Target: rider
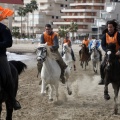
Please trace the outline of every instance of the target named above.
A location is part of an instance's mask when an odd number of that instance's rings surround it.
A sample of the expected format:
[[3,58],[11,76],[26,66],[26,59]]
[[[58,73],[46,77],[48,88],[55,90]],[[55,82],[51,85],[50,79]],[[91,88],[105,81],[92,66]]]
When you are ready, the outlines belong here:
[[[63,42],[62,46],[65,42],[66,43],[69,45],[67,46],[71,48],[71,52],[72,60],[75,61],[76,61],[74,53],[72,47],[71,41],[70,41],[68,36],[67,35],[63,41]],[[76,70],[76,67],[74,63],[74,70]],[[63,53],[62,51],[62,55],[63,57]]]
[[[59,43],[58,38],[56,33],[54,32],[53,31],[50,24],[46,24],[45,27],[45,31],[41,36],[40,43],[42,44],[47,42],[47,45],[51,47],[50,48],[51,52],[53,52],[58,56],[58,60],[56,60],[59,65],[61,69],[61,76],[60,77],[62,81],[60,81],[64,84],[65,84],[65,80],[64,75],[65,70],[67,67],[67,66],[63,60],[58,50],[59,46]],[[42,65],[42,63],[41,65],[38,61],[38,70],[41,71]]]
[[66,43],[69,45],[67,46],[71,48],[71,55],[74,62],[75,60],[75,56],[73,50],[71,46],[72,46],[71,43],[71,41],[70,41],[68,36],[65,36],[67,37],[63,40],[63,44]]
[[100,55],[100,61],[102,61],[102,54],[99,48],[101,43],[100,42],[99,40],[95,40],[97,39],[93,36],[91,41],[90,41],[88,46],[89,48],[89,52],[91,55],[91,51],[94,46],[96,46],[96,48],[98,51]]
[[12,36],[9,28],[3,24],[1,22],[0,25],[0,70],[1,78],[0,76],[3,87],[4,86],[3,88],[7,94],[11,101],[10,101],[15,111],[16,110],[17,110],[21,108],[20,104],[15,98],[15,89],[14,82],[13,80],[11,71],[9,63],[7,59],[6,51],[6,47],[7,48],[12,46]]
[[89,54],[89,50],[88,47],[90,41],[89,41],[87,36],[85,36],[83,42],[82,40],[82,44],[85,44],[88,51]]
[[[107,45],[111,43],[115,43],[116,45],[116,55],[120,55],[120,33],[119,33],[117,28],[118,26],[117,22],[114,20],[109,20],[111,21],[107,21],[107,28],[103,31],[103,35],[101,45],[103,50],[106,51],[107,47]],[[105,57],[100,67],[101,78],[101,82],[100,80],[99,85],[103,85],[104,83],[104,69],[106,64],[106,60]]]

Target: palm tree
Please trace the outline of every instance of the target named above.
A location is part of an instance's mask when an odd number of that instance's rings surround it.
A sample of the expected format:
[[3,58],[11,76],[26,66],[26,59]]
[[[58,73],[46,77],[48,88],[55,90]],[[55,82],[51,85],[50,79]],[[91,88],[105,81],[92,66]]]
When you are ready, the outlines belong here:
[[70,33],[71,31],[72,34],[72,38],[74,38],[74,33],[77,32],[78,28],[78,27],[77,23],[72,21],[69,28],[68,27]]
[[33,26],[33,38],[34,36],[34,11],[38,9],[38,6],[36,0],[31,0],[31,3],[30,4],[32,9],[33,17],[33,24],[32,22]]
[[22,16],[23,18],[26,14],[25,9],[24,7],[19,7],[18,12],[17,12],[20,17],[21,15],[21,38],[22,36]]
[[25,9],[25,11],[27,15],[27,36],[29,36],[29,30],[28,26],[29,22],[28,14],[33,12],[31,5],[32,4],[27,3],[29,4],[26,4]]
[[58,29],[58,34],[60,38],[61,39],[65,38],[67,35],[69,31],[67,28],[68,27],[63,26],[59,26]]
[[18,37],[19,37],[20,32],[19,31],[19,27],[16,27],[16,26],[12,28],[12,35],[17,38]]

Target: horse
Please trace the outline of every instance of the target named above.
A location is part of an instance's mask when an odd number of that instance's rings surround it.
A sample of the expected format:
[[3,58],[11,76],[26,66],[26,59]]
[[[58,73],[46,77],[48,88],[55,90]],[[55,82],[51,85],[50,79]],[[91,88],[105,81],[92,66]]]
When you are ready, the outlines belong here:
[[[76,65],[73,65],[74,60],[73,62],[71,54],[71,49],[66,42],[65,44],[64,42],[62,50],[63,54],[63,57],[62,57],[64,61],[66,64],[67,66],[68,64],[68,66],[65,71],[65,77],[67,86],[68,94],[71,95],[72,94],[72,90],[71,92],[68,84],[68,83],[71,71],[72,71],[72,67]],[[75,68],[74,67],[74,69],[75,69]]]
[[[25,69],[27,68],[27,65],[20,61],[11,60],[10,62],[9,60],[10,69],[11,67],[11,72],[15,87],[14,90],[15,88],[15,97],[17,95],[18,85],[18,77],[24,70]],[[0,85],[0,116],[1,118],[2,107],[2,103],[5,102],[6,106],[6,113],[7,111],[6,116],[6,120],[12,120],[13,107],[12,106],[10,103],[10,99],[8,98],[7,94],[4,90],[4,86],[3,88],[1,83]]]
[[86,71],[86,66],[88,66],[88,64],[90,56],[87,48],[85,44],[82,44],[81,46],[81,50],[79,51],[79,55],[81,63],[80,64],[82,67],[82,69],[85,62],[85,69]]
[[93,70],[96,74],[97,73],[99,66],[98,68],[100,61],[100,55],[96,47],[96,45],[92,47],[91,50],[91,57],[90,55],[93,66]]
[[118,112],[118,95],[120,87],[120,64],[118,56],[115,55],[115,47],[112,47],[116,45],[115,44],[111,43],[113,44],[109,44],[107,49],[106,52],[106,58],[105,56],[106,64],[104,70],[104,76],[105,74],[104,81],[105,86],[104,89],[104,97],[107,101],[108,100],[110,99],[110,95],[108,93],[108,84],[111,83],[114,90],[114,96],[115,94],[114,99],[114,114],[117,114]]
[[41,78],[42,82],[41,89],[41,93],[42,95],[46,94],[46,89],[49,84],[50,91],[49,94],[49,100],[52,101],[53,101],[53,91],[55,87],[56,93],[56,100],[58,101],[59,94],[58,91],[59,84],[61,72],[61,69],[56,60],[57,60],[57,57],[55,53],[50,51],[50,47],[47,44],[47,43],[43,44],[40,44],[38,48],[37,49],[37,60],[41,62],[43,64],[41,72]]

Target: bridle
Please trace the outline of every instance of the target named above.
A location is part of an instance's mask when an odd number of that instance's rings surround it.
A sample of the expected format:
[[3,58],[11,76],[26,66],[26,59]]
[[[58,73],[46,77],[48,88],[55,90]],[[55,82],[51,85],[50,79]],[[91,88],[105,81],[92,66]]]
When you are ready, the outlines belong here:
[[44,62],[46,60],[47,54],[47,49],[44,47],[38,47],[37,50],[37,61]]

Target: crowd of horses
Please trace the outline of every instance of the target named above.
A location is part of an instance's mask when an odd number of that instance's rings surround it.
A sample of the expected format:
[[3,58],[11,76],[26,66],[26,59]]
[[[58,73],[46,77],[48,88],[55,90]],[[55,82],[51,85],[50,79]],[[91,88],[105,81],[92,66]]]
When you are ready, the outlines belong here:
[[[42,81],[41,88],[41,93],[42,95],[46,94],[47,90],[46,88],[49,86],[49,100],[52,101],[53,101],[54,95],[54,89],[56,93],[56,95],[55,93],[57,102],[59,97],[59,93],[58,91],[60,78],[61,70],[59,66],[56,61],[58,59],[55,53],[50,51],[50,47],[46,44],[40,44],[39,48],[38,46],[36,53],[38,62],[39,61],[42,62],[43,66],[41,72],[41,76],[40,76]],[[114,102],[115,100],[114,113],[117,114],[118,112],[118,94],[120,86],[120,66],[119,59],[115,54],[113,51],[112,45],[109,47],[108,48],[106,54],[106,65],[104,70],[105,76],[105,86],[104,93],[108,93],[108,84],[111,83],[112,83],[115,95]],[[82,67],[82,69],[85,65],[85,70],[88,65],[88,63],[91,59],[93,66],[93,70],[96,74],[98,70],[98,63],[100,62],[99,57],[100,57],[96,47],[93,47],[91,51],[91,54],[89,54],[89,52],[84,44],[82,44],[79,52],[80,60],[80,64]],[[65,77],[66,81],[65,85],[67,89],[69,95],[73,94],[72,93],[72,91],[69,85],[69,82],[70,74],[72,70],[73,67],[74,69],[74,62],[72,59],[71,52],[71,48],[69,48],[67,44],[63,44],[62,50],[63,52],[63,57],[62,57],[64,61],[67,65],[68,66],[65,71]],[[24,63],[20,61],[9,61],[10,67],[11,67],[12,75],[14,81],[16,94],[17,94],[18,86],[18,80],[19,76],[26,67],[27,69],[27,65]],[[10,101],[1,85],[0,88],[0,114],[2,110],[2,102],[5,102],[6,104],[7,115],[6,116],[6,120],[12,120],[12,116],[13,108],[10,104],[9,101]]]

